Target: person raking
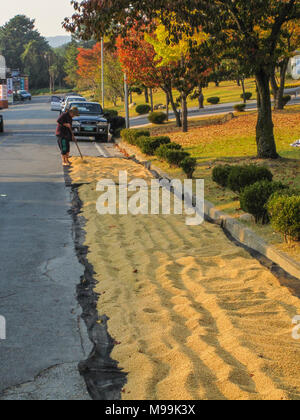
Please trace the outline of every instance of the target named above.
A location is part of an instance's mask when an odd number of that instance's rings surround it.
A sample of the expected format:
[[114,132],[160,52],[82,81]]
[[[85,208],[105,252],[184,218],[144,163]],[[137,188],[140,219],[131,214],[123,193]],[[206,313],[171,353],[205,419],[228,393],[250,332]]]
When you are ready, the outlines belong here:
[[73,118],[79,115],[78,108],[74,107],[69,110],[69,111],[62,114],[57,121],[57,125],[56,134],[59,148],[61,152],[62,158],[62,162],[63,166],[68,166],[71,164],[69,159],[70,157],[70,143],[72,140],[73,135],[72,132],[72,124]]

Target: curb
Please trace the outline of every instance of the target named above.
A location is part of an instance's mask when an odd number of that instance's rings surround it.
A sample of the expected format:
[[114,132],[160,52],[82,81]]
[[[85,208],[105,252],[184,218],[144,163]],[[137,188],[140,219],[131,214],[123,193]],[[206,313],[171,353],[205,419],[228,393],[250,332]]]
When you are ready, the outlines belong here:
[[[239,221],[216,209],[213,203],[205,200],[205,216],[214,223],[219,225],[237,241],[241,244],[264,256],[276,264],[289,274],[299,280],[300,280],[300,264],[292,258],[268,244],[250,229],[242,225]],[[130,154],[135,156],[135,161],[144,166],[152,173],[154,177],[161,179],[163,178],[171,180],[170,176],[159,168],[147,161],[145,161],[143,156],[133,151],[126,143],[120,142],[119,145]]]

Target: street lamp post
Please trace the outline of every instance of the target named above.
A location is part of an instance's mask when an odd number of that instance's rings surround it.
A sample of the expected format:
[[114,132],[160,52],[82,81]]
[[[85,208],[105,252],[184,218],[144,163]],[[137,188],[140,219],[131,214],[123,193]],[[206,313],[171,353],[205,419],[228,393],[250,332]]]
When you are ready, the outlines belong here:
[[125,105],[126,123],[126,128],[129,129],[130,127],[129,109],[129,92],[127,80],[127,75],[125,72],[124,76],[124,80],[125,96]]
[[104,75],[104,40],[102,37],[101,42],[101,82],[102,100],[102,104],[103,110],[105,107],[105,92]]

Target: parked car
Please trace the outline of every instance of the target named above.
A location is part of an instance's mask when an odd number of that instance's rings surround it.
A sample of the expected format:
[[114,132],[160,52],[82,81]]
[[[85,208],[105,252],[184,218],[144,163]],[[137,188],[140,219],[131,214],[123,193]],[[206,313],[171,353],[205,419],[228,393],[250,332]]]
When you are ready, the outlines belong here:
[[100,104],[95,102],[72,102],[72,107],[77,107],[79,111],[79,115],[80,116],[73,118],[73,131],[76,138],[83,138],[81,137],[89,138],[93,137],[95,141],[108,142],[109,138],[110,125],[108,121],[104,116],[103,110]]
[[52,96],[51,99],[51,111],[59,111],[61,110],[61,106],[62,98],[58,96]]
[[83,102],[87,102],[87,99],[86,99],[82,97],[77,97],[69,96],[65,101],[63,105],[61,103],[61,112],[66,112],[70,107],[70,103],[77,102],[75,103]]
[[64,109],[66,102],[70,97],[77,98],[81,98],[82,96],[82,95],[75,93],[66,93],[68,94],[64,94],[61,101],[61,112]]
[[18,91],[17,92],[17,93],[21,101],[25,101],[27,100],[31,101],[32,99],[32,97],[30,93],[24,90],[20,90]]
[[3,133],[4,131],[4,122],[3,117],[0,113],[0,133]]

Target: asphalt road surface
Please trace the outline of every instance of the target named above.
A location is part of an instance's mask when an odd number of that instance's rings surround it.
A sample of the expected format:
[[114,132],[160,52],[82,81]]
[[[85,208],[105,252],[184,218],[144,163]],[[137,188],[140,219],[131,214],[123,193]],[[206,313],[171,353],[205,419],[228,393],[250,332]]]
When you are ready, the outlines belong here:
[[[225,104],[221,104],[214,106],[207,106],[203,109],[195,108],[189,108],[189,117],[200,117],[211,116],[230,113],[230,112],[234,112],[234,105],[237,103],[229,103]],[[141,116],[137,117],[131,118],[130,122],[132,127],[140,127],[149,124],[148,116]],[[255,110],[257,107],[257,101],[249,101],[246,106],[246,110]],[[293,95],[291,102],[288,104],[293,105],[300,103],[300,97],[295,98]],[[169,119],[175,119],[175,116],[173,112],[170,112]]]
[[[76,287],[83,272],[75,254],[72,233],[72,221],[68,211],[70,207],[70,193],[65,186],[62,167],[54,133],[58,114],[51,111],[47,98],[34,98],[32,103],[14,106],[2,112],[5,122],[5,133],[0,136],[0,315],[6,319],[6,340],[0,340],[0,399],[61,399],[74,400],[89,399],[84,382],[77,370],[78,362],[87,358],[91,350],[85,326],[80,319],[81,311],[76,299]],[[91,156],[108,155],[112,149],[92,142],[81,142],[83,153]],[[77,154],[73,144],[73,155]]]

